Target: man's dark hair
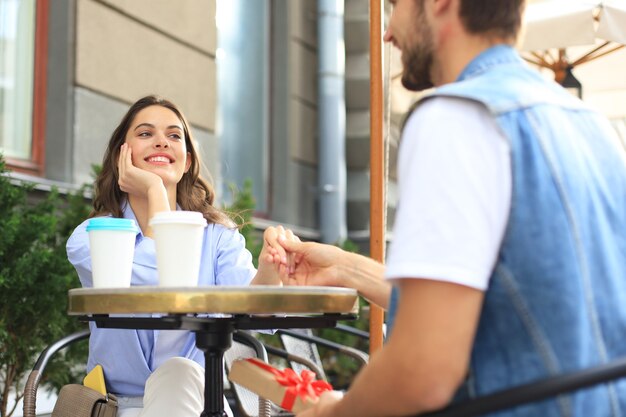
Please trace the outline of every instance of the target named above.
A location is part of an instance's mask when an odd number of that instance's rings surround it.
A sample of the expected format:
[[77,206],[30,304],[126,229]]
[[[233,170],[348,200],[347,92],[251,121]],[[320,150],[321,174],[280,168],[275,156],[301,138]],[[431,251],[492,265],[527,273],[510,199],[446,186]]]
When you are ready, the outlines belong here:
[[485,34],[504,38],[512,41],[516,39],[520,30],[526,0],[461,0],[460,5],[460,17],[467,31],[474,34]]

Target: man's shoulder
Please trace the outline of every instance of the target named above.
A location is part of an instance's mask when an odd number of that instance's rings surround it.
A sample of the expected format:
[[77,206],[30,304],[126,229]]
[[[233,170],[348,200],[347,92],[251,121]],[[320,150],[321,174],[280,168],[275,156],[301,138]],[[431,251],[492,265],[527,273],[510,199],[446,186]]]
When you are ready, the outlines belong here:
[[420,117],[428,116],[435,117],[445,117],[447,114],[449,118],[451,113],[463,113],[467,111],[473,112],[476,111],[481,112],[486,110],[485,106],[481,103],[471,99],[462,96],[448,95],[443,94],[439,95],[434,93],[424,96],[421,100],[417,102],[413,110],[413,113],[420,114]]
[[426,129],[430,131],[433,129],[445,129],[468,123],[474,123],[478,121],[492,118],[491,114],[485,105],[480,102],[462,97],[430,95],[423,98],[408,116],[405,125],[405,129],[410,130]]

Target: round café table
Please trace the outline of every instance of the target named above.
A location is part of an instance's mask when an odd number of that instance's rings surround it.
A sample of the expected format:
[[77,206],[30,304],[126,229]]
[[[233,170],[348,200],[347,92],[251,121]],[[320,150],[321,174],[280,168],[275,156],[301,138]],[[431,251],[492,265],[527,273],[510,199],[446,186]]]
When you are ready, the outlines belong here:
[[94,322],[100,328],[179,330],[195,331],[197,347],[205,354],[205,391],[204,410],[200,417],[225,417],[223,398],[223,354],[231,345],[233,332],[238,329],[249,330],[292,328],[309,328],[334,327],[339,320],[356,319],[358,311],[358,295],[354,289],[327,287],[231,286],[177,287],[134,286],[127,288],[87,288],[73,289],[68,292],[68,314],[79,316],[82,320]]

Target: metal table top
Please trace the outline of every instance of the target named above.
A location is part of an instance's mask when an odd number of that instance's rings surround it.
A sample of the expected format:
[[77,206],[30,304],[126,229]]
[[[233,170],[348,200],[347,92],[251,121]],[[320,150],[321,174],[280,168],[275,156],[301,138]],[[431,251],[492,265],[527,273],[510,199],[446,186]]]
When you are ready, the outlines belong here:
[[358,295],[355,290],[346,288],[293,286],[288,287],[272,286],[224,286],[178,287],[134,286],[127,288],[87,288],[73,289],[68,292],[68,315],[105,314],[132,314],[155,313],[178,314],[210,313],[235,314],[275,314],[358,313]]

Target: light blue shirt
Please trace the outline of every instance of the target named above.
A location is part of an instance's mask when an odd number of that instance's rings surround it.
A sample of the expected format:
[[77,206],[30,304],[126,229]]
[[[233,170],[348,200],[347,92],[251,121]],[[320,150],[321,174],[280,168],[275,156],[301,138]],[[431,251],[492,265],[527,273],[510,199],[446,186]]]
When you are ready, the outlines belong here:
[[[144,330],[101,329],[91,323],[91,329],[88,371],[98,364],[103,365],[108,392],[124,396],[143,396],[145,383],[150,374],[155,370],[155,348],[160,331]],[[245,249],[245,238],[235,229],[230,229],[221,225],[209,224],[205,231],[200,268],[199,285],[203,286],[216,285],[248,285],[256,273],[250,252]],[[154,241],[139,232],[136,237],[131,285],[158,285],[155,246]],[[76,228],[68,240],[66,249],[69,261],[74,265],[83,287],[92,287],[92,274],[89,241],[86,220]],[[185,343],[180,351],[173,351],[168,354],[172,357],[178,356],[188,358],[204,366],[204,354],[195,347],[195,335],[190,332]],[[129,204],[125,204],[123,211],[124,218],[137,220]]]

